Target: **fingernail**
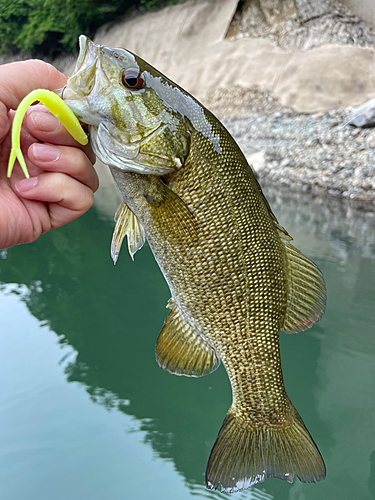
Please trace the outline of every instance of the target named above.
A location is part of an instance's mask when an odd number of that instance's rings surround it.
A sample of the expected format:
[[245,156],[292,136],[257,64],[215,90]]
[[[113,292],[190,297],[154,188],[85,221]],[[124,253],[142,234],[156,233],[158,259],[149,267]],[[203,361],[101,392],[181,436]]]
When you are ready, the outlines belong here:
[[61,125],[58,119],[53,115],[49,113],[43,112],[34,111],[30,113],[30,117],[36,130],[46,132],[57,132]]
[[25,179],[19,180],[21,181],[16,182],[15,186],[18,192],[24,192],[29,191],[36,187],[37,184],[39,179],[38,177],[30,177],[32,178]]
[[34,143],[32,147],[32,151],[33,155],[36,160],[50,162],[58,160],[60,157],[61,152],[59,148],[55,146],[46,144]]

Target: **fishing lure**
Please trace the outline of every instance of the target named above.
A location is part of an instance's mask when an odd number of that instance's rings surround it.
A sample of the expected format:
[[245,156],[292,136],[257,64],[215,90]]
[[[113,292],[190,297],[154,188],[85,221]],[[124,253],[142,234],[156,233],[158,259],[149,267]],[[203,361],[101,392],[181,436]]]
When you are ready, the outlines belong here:
[[64,126],[76,141],[83,145],[88,144],[88,139],[77,118],[72,111],[58,95],[51,91],[43,89],[37,89],[28,94],[20,103],[15,114],[12,127],[12,146],[8,164],[7,177],[10,178],[14,165],[17,158],[26,178],[30,178],[27,168],[25,160],[20,147],[20,136],[22,123],[25,113],[30,105],[37,101],[41,102]]

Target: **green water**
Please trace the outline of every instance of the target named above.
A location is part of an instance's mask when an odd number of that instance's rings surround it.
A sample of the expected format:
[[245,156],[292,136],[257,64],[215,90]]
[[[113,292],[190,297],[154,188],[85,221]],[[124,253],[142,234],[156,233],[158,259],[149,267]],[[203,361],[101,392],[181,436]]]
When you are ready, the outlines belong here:
[[[107,213],[93,209],[85,217],[63,229],[45,235],[36,243],[0,253],[0,500],[7,500],[169,500],[229,497],[204,490],[204,473],[208,456],[231,400],[229,384],[223,367],[207,377],[196,379],[172,376],[159,368],[154,361],[154,342],[167,312],[165,306],[170,293],[148,247],[141,250],[132,263],[124,247],[116,267],[110,262],[109,247],[113,225]],[[327,279],[328,307],[324,318],[306,334],[281,337],[282,360],[287,390],[324,456],[327,467],[327,480],[314,486],[296,481],[292,485],[273,479],[248,491],[234,495],[235,499],[358,500],[375,498],[375,222],[373,216],[334,201],[325,202],[305,196],[294,198],[285,193],[269,192],[269,199],[280,221],[294,236],[296,245],[319,265]]]

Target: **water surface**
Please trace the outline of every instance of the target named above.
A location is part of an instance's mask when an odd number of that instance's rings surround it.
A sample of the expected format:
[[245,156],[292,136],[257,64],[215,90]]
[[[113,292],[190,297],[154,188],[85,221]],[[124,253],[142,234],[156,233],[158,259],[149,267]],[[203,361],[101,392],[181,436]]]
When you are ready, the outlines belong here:
[[[214,498],[230,496],[204,490],[204,473],[208,456],[231,400],[230,387],[223,367],[201,380],[172,376],[159,368],[154,359],[154,344],[167,312],[168,289],[148,247],[141,250],[132,262],[124,246],[117,265],[113,266],[109,252],[113,221],[99,204],[84,217],[64,228],[45,235],[34,244],[17,247],[0,253],[0,500],[120,500]],[[318,445],[327,464],[327,480],[314,486],[297,481],[292,485],[273,479],[231,498],[260,500],[375,499],[375,216],[332,200],[314,199],[308,196],[292,197],[287,193],[273,190],[267,194],[280,223],[293,235],[297,247],[315,261],[327,277],[328,307],[324,318],[308,332],[293,336],[281,335],[282,363],[288,393]]]

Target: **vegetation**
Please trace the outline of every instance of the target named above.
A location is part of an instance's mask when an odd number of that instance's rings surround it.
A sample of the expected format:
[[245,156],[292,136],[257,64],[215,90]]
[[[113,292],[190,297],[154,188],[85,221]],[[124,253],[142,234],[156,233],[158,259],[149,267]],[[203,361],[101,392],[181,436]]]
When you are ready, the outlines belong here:
[[55,56],[62,52],[72,52],[76,50],[78,36],[83,33],[92,36],[99,27],[105,23],[116,19],[125,13],[131,7],[149,9],[168,4],[177,3],[178,0],[109,0],[105,2],[101,0],[0,0],[0,53],[25,51],[29,51],[35,55],[40,54]]

